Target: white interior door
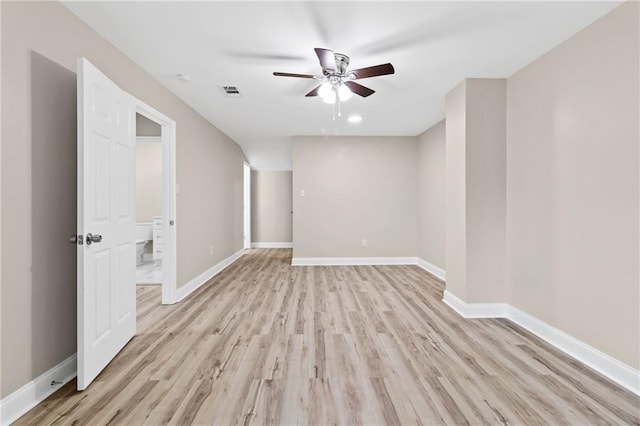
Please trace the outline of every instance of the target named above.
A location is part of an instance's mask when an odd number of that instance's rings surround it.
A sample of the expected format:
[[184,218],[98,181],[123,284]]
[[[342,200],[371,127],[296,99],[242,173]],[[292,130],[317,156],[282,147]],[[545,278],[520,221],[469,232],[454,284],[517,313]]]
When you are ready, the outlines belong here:
[[82,245],[78,245],[78,271],[77,366],[78,370],[77,389],[84,390],[135,334],[136,327],[135,254],[135,112],[133,98],[118,87],[86,59],[78,58],[78,235]]

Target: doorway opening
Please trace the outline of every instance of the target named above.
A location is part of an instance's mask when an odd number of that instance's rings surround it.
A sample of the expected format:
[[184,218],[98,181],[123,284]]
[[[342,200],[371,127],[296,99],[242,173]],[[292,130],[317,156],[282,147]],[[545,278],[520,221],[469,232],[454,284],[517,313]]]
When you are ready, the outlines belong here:
[[136,236],[136,285],[162,285],[162,251],[163,246],[162,221],[163,216],[162,159],[162,150],[161,125],[136,112]]
[[162,304],[174,304],[177,287],[176,195],[178,187],[175,181],[175,122],[153,108],[136,99],[136,180],[135,184],[136,200],[136,285],[161,285]]

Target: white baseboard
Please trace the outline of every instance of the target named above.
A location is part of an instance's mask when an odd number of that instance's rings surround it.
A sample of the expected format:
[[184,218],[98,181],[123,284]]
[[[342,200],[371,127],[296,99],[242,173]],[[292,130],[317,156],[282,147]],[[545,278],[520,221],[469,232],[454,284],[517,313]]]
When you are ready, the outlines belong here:
[[182,300],[205,283],[234,262],[245,253],[245,249],[241,249],[204,272],[176,290],[176,295],[174,304]]
[[293,243],[291,242],[252,242],[251,245],[252,248],[293,248]]
[[445,289],[443,301],[458,313],[465,318],[505,318],[517,324],[545,341],[621,386],[637,395],[640,395],[640,371],[635,369],[568,334],[506,303],[466,303]]
[[415,257],[343,257],[330,257],[325,258],[292,258],[292,266],[325,266],[348,265],[416,265],[417,261]]
[[292,258],[292,266],[321,266],[344,265],[417,265],[442,281],[446,281],[446,271],[418,257],[328,257],[324,258]]
[[[51,369],[36,378],[0,401],[0,425],[8,425],[15,421],[45,399],[54,392],[74,378],[77,374],[77,362],[76,353]],[[51,385],[52,381],[61,382],[60,384]]]
[[640,371],[635,369],[562,331],[514,307],[509,305],[507,318],[574,358],[635,394],[640,396]]
[[446,281],[446,271],[420,258],[417,258],[417,265],[431,274],[443,281]]
[[466,303],[450,292],[445,289],[444,294],[443,301],[464,318],[506,318],[508,305],[504,303]]

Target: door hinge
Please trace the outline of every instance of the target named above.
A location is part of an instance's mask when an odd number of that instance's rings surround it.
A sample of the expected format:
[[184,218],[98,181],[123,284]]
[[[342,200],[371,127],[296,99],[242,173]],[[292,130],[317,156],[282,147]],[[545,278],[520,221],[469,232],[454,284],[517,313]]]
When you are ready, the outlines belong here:
[[73,234],[75,235],[71,235],[68,240],[71,244],[83,245],[83,235],[77,235]]

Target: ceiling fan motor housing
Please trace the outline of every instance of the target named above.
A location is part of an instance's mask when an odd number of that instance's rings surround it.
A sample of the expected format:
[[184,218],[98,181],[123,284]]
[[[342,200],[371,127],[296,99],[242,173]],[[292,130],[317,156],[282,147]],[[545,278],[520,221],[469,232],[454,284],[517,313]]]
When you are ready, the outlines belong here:
[[339,76],[344,76],[348,67],[350,60],[350,58],[346,55],[339,53],[334,53],[335,60],[336,64],[336,74],[341,75]]

